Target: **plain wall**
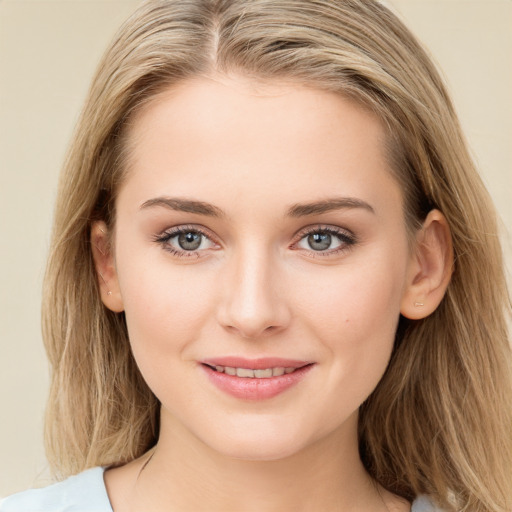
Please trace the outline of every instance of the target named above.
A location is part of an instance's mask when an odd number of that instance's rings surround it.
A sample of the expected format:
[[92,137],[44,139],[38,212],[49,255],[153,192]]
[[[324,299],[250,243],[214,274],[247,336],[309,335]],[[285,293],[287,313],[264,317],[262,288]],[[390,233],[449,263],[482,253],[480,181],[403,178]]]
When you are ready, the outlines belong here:
[[[48,383],[48,371],[40,333],[40,297],[58,174],[64,154],[96,64],[117,27],[138,2],[113,0],[0,0],[0,411],[0,496],[49,481],[42,445],[43,415]],[[506,226],[512,226],[512,19],[512,2],[508,0],[394,0],[385,2],[399,11],[410,27],[428,47],[443,71],[474,155]],[[510,236],[505,240],[508,266],[512,268]]]

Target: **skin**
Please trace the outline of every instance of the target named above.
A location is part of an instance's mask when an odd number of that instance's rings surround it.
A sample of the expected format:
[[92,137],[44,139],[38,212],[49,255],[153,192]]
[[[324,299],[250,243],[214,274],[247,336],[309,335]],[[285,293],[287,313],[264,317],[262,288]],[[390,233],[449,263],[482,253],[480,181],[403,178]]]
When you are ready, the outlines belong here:
[[[132,120],[128,137],[131,164],[118,196],[113,252],[109,250],[105,223],[97,222],[92,229],[93,248],[104,304],[114,311],[125,311],[133,353],[144,378],[162,404],[160,438],[153,452],[125,466],[107,471],[104,478],[115,511],[143,510],[274,511],[282,510],[407,511],[411,505],[375,485],[362,466],[357,449],[357,410],[379,382],[387,366],[400,313],[418,319],[435,310],[449,281],[450,244],[447,223],[437,210],[430,213],[411,247],[404,221],[401,190],[390,172],[384,150],[385,133],[377,118],[339,95],[285,83],[255,83],[240,77],[218,77],[191,80],[161,94]],[[231,397],[211,384],[200,364],[204,359],[224,356],[291,358],[315,363],[301,382],[272,399],[252,401]],[[161,198],[176,198],[208,203],[214,214],[180,211],[162,204]],[[187,252],[180,247],[175,228],[202,232],[200,249]],[[291,215],[292,207],[346,198],[343,207]],[[312,250],[308,234],[324,234],[330,228],[331,244],[326,250]]]

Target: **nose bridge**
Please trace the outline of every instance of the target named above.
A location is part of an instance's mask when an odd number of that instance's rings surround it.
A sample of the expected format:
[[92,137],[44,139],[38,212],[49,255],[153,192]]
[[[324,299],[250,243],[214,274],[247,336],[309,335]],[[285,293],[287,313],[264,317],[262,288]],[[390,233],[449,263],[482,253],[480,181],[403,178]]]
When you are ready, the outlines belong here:
[[242,245],[239,249],[233,253],[230,263],[225,270],[229,275],[224,277],[225,288],[223,294],[223,299],[219,309],[219,321],[227,328],[237,331],[240,336],[247,338],[256,338],[261,335],[280,330],[285,327],[289,319],[288,309],[285,299],[278,288],[279,282],[278,276],[279,270],[275,255],[268,249],[255,242]]

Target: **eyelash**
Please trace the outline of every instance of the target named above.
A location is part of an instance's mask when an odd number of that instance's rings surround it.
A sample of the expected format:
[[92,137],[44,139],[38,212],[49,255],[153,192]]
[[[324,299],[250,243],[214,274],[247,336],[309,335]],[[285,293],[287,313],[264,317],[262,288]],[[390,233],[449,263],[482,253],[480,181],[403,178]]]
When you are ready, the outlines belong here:
[[[327,234],[337,238],[341,242],[340,246],[334,249],[328,249],[324,251],[318,251],[312,250],[306,251],[313,257],[329,257],[351,249],[357,242],[356,237],[351,233],[342,229],[329,226],[313,226],[302,230],[295,236],[295,240],[290,246],[293,250],[304,239],[313,234]],[[198,226],[192,225],[186,225],[169,229],[162,233],[155,236],[154,241],[162,246],[164,250],[179,258],[201,257],[200,253],[205,250],[179,250],[170,245],[169,241],[181,234],[194,233],[201,235],[216,245],[211,234],[205,231]]]
[[330,226],[318,226],[318,225],[303,229],[296,236],[296,241],[292,243],[291,248],[295,247],[304,239],[310,235],[315,234],[327,234],[337,238],[342,243],[339,247],[322,251],[308,250],[311,257],[330,257],[349,250],[358,242],[354,234],[346,230]]
[[214,243],[212,235],[203,230],[199,227],[194,225],[185,225],[166,230],[166,231],[154,237],[154,241],[162,245],[163,249],[170,253],[174,256],[184,258],[188,258],[192,257],[199,258],[201,251],[193,251],[179,250],[170,245],[170,240],[175,237],[179,236],[180,234],[193,233],[199,234]]

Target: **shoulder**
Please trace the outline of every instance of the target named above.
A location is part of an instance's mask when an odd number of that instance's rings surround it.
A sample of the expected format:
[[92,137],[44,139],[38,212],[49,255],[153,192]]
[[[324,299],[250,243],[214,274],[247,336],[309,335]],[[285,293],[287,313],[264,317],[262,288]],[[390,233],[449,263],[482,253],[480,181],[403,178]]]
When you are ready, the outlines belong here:
[[113,512],[109,500],[103,478],[104,468],[96,467],[57,483],[40,489],[32,489],[15,494],[0,501],[0,512]]
[[411,512],[442,512],[442,510],[436,507],[433,503],[428,497],[424,496],[420,496],[416,498],[412,505]]

